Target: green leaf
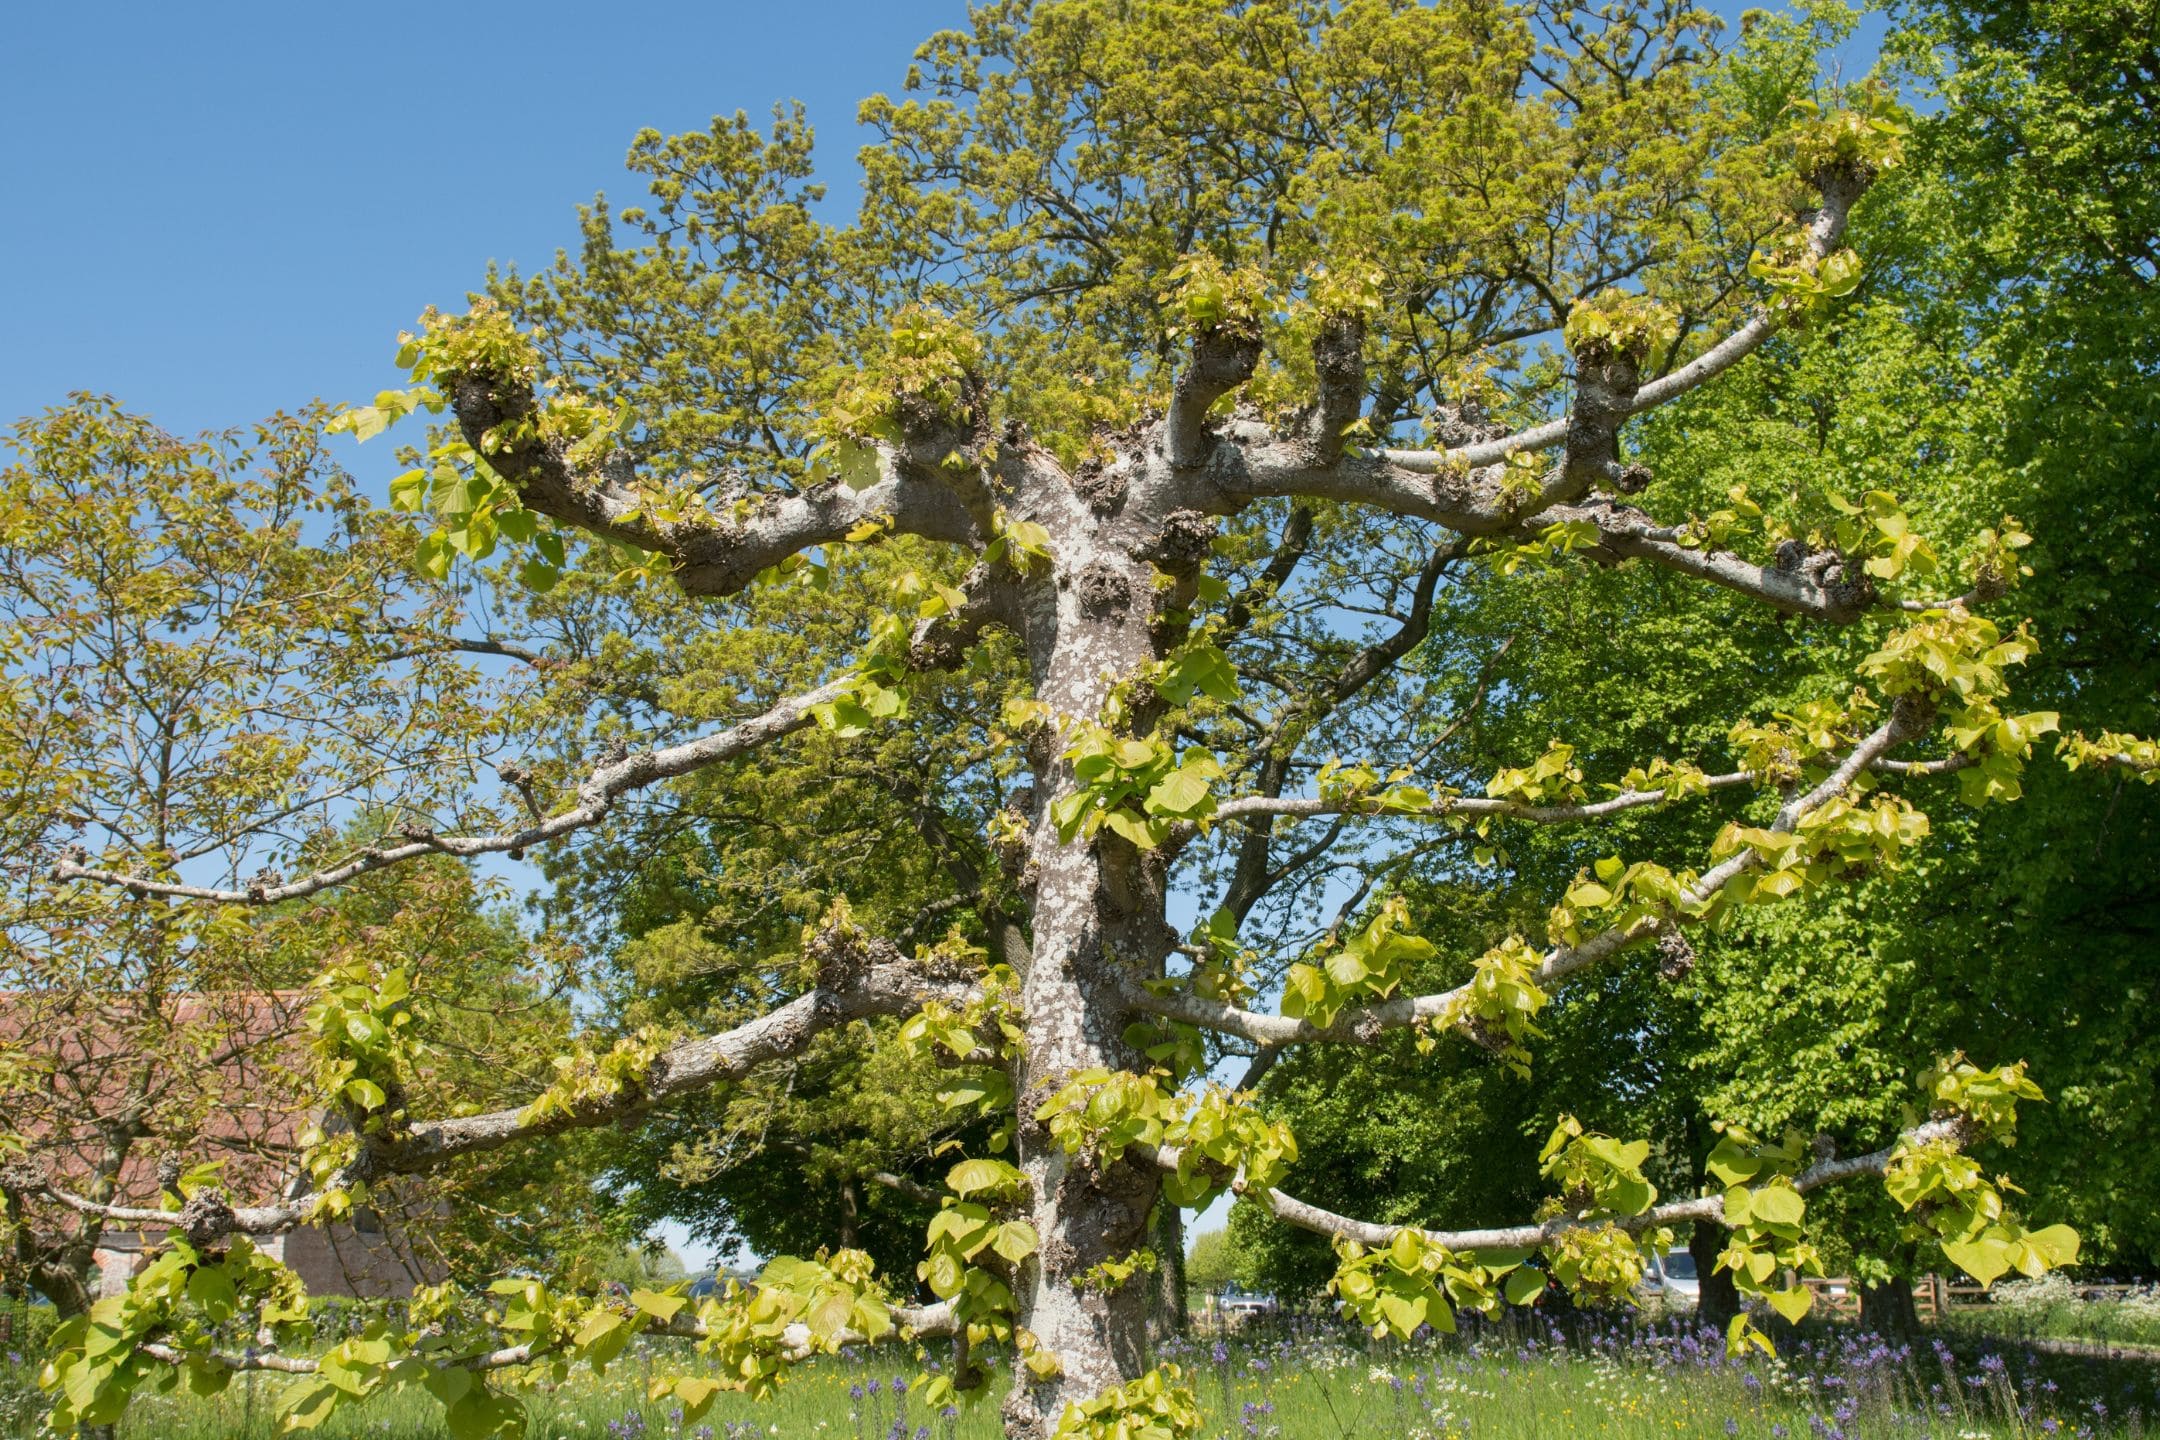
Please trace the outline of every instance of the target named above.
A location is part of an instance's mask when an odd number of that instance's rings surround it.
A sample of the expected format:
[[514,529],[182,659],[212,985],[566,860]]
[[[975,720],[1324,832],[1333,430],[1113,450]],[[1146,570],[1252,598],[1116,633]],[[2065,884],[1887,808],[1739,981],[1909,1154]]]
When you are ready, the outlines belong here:
[[526,1419],[523,1405],[512,1397],[482,1386],[475,1386],[447,1409],[445,1419],[454,1440],[521,1440],[526,1430]]
[[1812,1292],[1800,1285],[1788,1289],[1772,1292],[1764,1297],[1773,1308],[1789,1322],[1797,1324],[1807,1313],[1812,1303]]
[[1750,1208],[1755,1219],[1760,1222],[1773,1225],[1796,1226],[1803,1221],[1805,1210],[1805,1200],[1797,1191],[1786,1185],[1777,1184],[1760,1187],[1754,1191]]
[[637,1310],[664,1324],[672,1320],[688,1302],[685,1296],[641,1289],[631,1291],[630,1301]]
[[348,1394],[330,1381],[317,1377],[298,1382],[287,1391],[281,1403],[282,1428],[289,1431],[315,1429],[331,1416]]
[[1504,1298],[1509,1305],[1527,1305],[1544,1292],[1547,1281],[1543,1272],[1527,1267],[1522,1267],[1509,1272],[1504,1284]]
[[189,1299],[204,1309],[213,1322],[221,1323],[230,1318],[237,1304],[236,1289],[224,1266],[205,1266],[195,1270],[189,1279],[187,1289]]

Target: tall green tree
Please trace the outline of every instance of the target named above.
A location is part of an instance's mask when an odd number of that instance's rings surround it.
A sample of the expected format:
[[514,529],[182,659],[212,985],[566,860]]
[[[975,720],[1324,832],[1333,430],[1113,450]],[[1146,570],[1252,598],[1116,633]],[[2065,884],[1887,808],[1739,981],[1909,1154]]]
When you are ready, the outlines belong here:
[[[907,1307],[859,1249],[774,1258],[754,1294],[605,1296],[529,1275],[424,1299],[411,1326],[302,1362],[287,1406],[301,1425],[384,1389],[425,1385],[460,1435],[512,1434],[524,1421],[508,1389],[537,1363],[608,1362],[640,1330],[693,1336],[716,1369],[653,1377],[694,1411],[720,1386],[767,1390],[801,1357],[900,1330],[955,1345],[930,1395],[977,1389],[976,1347],[1005,1347],[1018,1364],[1003,1416],[1016,1437],[1198,1433],[1188,1378],[1147,1358],[1149,1217],[1238,1188],[1280,1218],[1335,1241],[1335,1293],[1363,1324],[1398,1335],[1564,1287],[1588,1304],[1626,1296],[1674,1225],[1723,1224],[1743,1287],[1789,1315],[1805,1309],[1809,1197],[1835,1181],[1878,1176],[1915,1228],[1982,1279],[2074,1258],[2073,1231],[2030,1224],[1967,1151],[2013,1134],[2024,1067],[1947,1058],[1916,1089],[1913,1119],[1878,1149],[1832,1159],[1798,1138],[1729,1130],[1709,1161],[1724,1194],[1671,1199],[1651,1144],[1562,1116],[1536,1159],[1547,1196],[1522,1223],[1473,1229],[1357,1217],[1293,1195],[1296,1138],[1246,1090],[1194,1082],[1211,1059],[1304,1046],[1472,1045],[1534,1075],[1552,997],[1660,949],[1678,971],[1694,935],[1909,864],[1944,778],[2004,802],[2060,717],[2021,709],[2010,686],[2031,648],[2014,610],[2025,533],[1996,515],[1927,528],[1878,476],[1818,465],[1789,504],[1690,514],[1691,479],[1641,465],[1632,433],[1854,291],[1866,264],[1844,239],[1856,205],[1904,153],[1899,112],[1865,87],[1794,107],[1755,49],[1721,59],[1711,18],[1679,5],[1010,0],[925,43],[901,100],[868,101],[863,207],[845,229],[815,220],[800,118],[637,142],[651,206],[590,213],[583,253],[421,325],[399,351],[414,383],[340,419],[363,439],[419,411],[441,416],[391,500],[431,522],[417,560],[443,578],[500,555],[542,596],[646,592],[663,633],[709,631],[719,663],[625,706],[543,686],[542,754],[428,822],[355,845],[315,805],[302,864],[256,886],[198,884],[127,857],[64,860],[60,878],[213,907],[285,904],[415,860],[630,843],[655,813],[693,802],[680,890],[720,901],[638,931],[637,944],[705,946],[719,1030],[685,1039],[648,1026],[561,1058],[559,1079],[520,1104],[432,1114],[407,1102],[431,1041],[401,984],[340,980],[318,1002],[320,1058],[350,1130],[314,1148],[320,1195],[205,1215],[120,1304],[60,1337],[60,1424],[109,1418],[153,1361],[176,1360],[213,1383],[263,1361],[218,1350],[195,1316],[204,1294],[289,1320],[291,1283],[237,1240],[534,1138],[632,1123],[694,1095],[733,1105],[831,1042],[904,1048],[951,1117],[989,1133],[950,1165],[914,1276],[938,1301]],[[1612,583],[1632,647],[1691,625],[1704,590],[1793,677],[1782,708],[1727,713],[1719,750],[1479,746],[1481,710],[1525,697],[1499,671],[1555,628],[1615,622],[1592,603]],[[866,858],[788,956],[765,948],[791,917],[744,864],[796,861],[719,808],[760,792],[837,820]],[[851,782],[864,755],[983,828],[935,856],[895,856]],[[1489,930],[1428,937],[1406,895],[1437,855]],[[1548,831],[1605,841],[1557,896],[1511,883]],[[1469,573],[1534,604],[1513,629],[1443,631]],[[2107,775],[2151,769],[2151,745],[2111,731],[2068,750]],[[1643,700],[1695,692],[1695,657],[1663,650],[1642,662]],[[880,930],[933,883],[942,932]],[[536,668],[573,673],[614,641],[583,632]],[[882,572],[885,603],[868,614],[832,590]],[[969,734],[942,767],[893,771],[892,758],[936,755],[947,731]],[[1657,848],[1666,812],[1701,839]]]

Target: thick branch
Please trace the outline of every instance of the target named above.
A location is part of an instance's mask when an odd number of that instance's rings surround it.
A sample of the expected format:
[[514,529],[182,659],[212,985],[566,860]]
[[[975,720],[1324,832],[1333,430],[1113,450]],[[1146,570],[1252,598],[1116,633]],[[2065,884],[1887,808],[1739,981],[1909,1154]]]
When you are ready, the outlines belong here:
[[601,537],[672,558],[678,583],[689,593],[720,595],[738,592],[764,570],[802,551],[839,541],[864,524],[888,519],[897,532],[968,545],[984,540],[962,501],[947,485],[900,469],[881,451],[879,481],[858,491],[831,480],[790,496],[765,495],[749,501],[743,515],[702,514],[674,522],[657,518],[647,505],[630,461],[620,454],[588,470],[573,466],[566,444],[531,436],[488,452],[490,433],[533,416],[533,395],[474,374],[451,386],[450,401],[464,436],[515,487],[526,507]]
[[1164,454],[1175,469],[1190,469],[1203,463],[1214,448],[1215,438],[1208,425],[1208,414],[1215,402],[1251,377],[1261,355],[1260,337],[1226,330],[1210,330],[1196,340],[1189,363],[1176,379],[1164,426]]

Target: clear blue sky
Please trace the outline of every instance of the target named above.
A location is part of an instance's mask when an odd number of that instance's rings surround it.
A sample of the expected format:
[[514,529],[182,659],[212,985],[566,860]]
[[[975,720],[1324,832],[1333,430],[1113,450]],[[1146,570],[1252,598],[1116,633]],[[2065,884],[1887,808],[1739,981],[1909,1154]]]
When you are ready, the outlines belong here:
[[535,266],[575,239],[574,206],[600,190],[628,193],[622,157],[639,127],[686,131],[740,107],[761,120],[777,99],[802,98],[834,160],[853,154],[855,101],[899,85],[912,47],[932,31],[965,21],[963,0],[820,0],[816,3],[466,3],[347,6],[321,3],[75,3],[47,0],[10,9],[0,60],[0,421],[60,402],[71,389],[106,391],[176,431],[235,424],[313,397],[360,398],[391,382],[394,336],[428,304],[457,305],[491,258]]

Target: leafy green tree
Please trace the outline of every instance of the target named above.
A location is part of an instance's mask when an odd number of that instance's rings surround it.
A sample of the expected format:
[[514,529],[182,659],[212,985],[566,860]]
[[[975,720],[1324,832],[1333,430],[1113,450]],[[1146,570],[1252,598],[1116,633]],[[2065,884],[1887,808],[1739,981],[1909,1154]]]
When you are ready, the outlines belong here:
[[1201,1295],[1217,1296],[1229,1289],[1237,1280],[1233,1250],[1226,1230],[1203,1231],[1194,1237],[1185,1265],[1188,1282]]
[[[1876,263],[1850,308],[1770,343],[1766,363],[1680,402],[1646,426],[1640,454],[1695,514],[1733,513],[1732,486],[1785,516],[1825,472],[1881,476],[1933,525],[1957,528],[2012,511],[2042,536],[2019,596],[2040,646],[2022,682],[2032,703],[2148,730],[2154,719],[2152,575],[2153,277],[2115,259],[2151,244],[2120,173],[2156,134],[2134,106],[2144,42],[2097,8],[1916,7],[1891,47],[1944,102],[1912,137],[1909,164],[1877,188],[1860,233]],[[1541,1054],[1541,1090],[1465,1113],[1440,1075],[1405,1055],[1370,1075],[1318,1056],[1275,1071],[1270,1096],[1299,1132],[1316,1194],[1370,1184],[1371,1155],[1430,1157],[1441,1184],[1497,1181],[1491,1152],[1568,1106],[1610,1127],[1663,1136],[1672,1151],[1663,1182],[1695,1186],[1719,1117],[1871,1146],[1898,1132],[1917,1059],[1969,1042],[1981,1016],[1998,1055],[2027,1055],[2054,1091],[2014,1156],[2034,1214],[2076,1223],[2100,1265],[2151,1266],[2151,1159],[2131,1137],[2150,1126],[2153,1031],[2143,1018],[2153,894],[2142,862],[2155,816],[2149,790],[2041,770],[2010,813],[1931,806],[1939,836],[1894,883],[1872,881],[1816,907],[1753,913],[1695,946],[1680,984],[1649,963],[1624,968],[1586,1014],[1559,1000]],[[1561,734],[1585,757],[1713,748],[1732,714],[1788,707],[1850,660],[1800,649],[1720,602],[1623,573],[1547,596],[1500,584],[1462,591],[1440,634],[1516,636],[1475,719],[1495,757]],[[1825,1201],[1825,1237],[1839,1265],[1886,1284],[1884,1325],[1910,1318],[1897,1293],[1921,1257],[1889,1204],[1851,1191]],[[1232,1224],[1242,1248],[1284,1287],[1317,1285],[1325,1258],[1250,1206]],[[1537,894],[1558,895],[1589,851],[1560,842],[1514,849],[1518,877]],[[1467,915],[1460,896],[1436,882],[1417,892],[1421,914]],[[1703,841],[1669,814],[1648,822],[1657,847]],[[1763,57],[1753,71],[1805,86],[1810,67]],[[1660,684],[1664,654],[1690,657],[1683,683]],[[1349,1119],[1333,1152],[1321,1149],[1331,1115]],[[1790,38],[1758,19],[1757,51]]]
[[[110,859],[160,873],[199,873],[252,827],[278,834],[281,796],[335,786],[347,837],[379,834],[381,823],[350,818],[389,776],[402,795],[470,729],[483,677],[437,666],[416,677],[401,654],[442,623],[443,598],[410,583],[410,528],[370,511],[322,449],[323,413],[276,417],[252,433],[182,442],[103,400],[83,399],[14,428],[16,463],[0,472],[0,611],[12,642],[0,705],[0,764],[9,774],[4,871],[6,1083],[0,1125],[7,1136],[8,1283],[43,1291],[65,1315],[85,1312],[96,1293],[92,1262],[112,1216],[55,1203],[57,1193],[124,1207],[221,1183],[236,1189],[282,1189],[299,1163],[291,1134],[321,1103],[305,1037],[309,982],[335,969],[400,970],[443,1017],[442,1104],[535,1088],[570,1035],[562,957],[536,950],[460,865],[439,860],[261,911],[192,907],[157,896],[54,884],[49,872],[78,838],[98,836]],[[415,1183],[377,1196],[378,1211],[404,1210],[415,1259],[469,1275],[506,1263],[504,1218],[532,1218],[551,1197],[550,1223],[520,1238],[517,1254],[568,1257],[579,1223],[598,1226],[598,1204],[562,1204],[562,1145],[464,1175],[454,1206],[439,1185]],[[587,1172],[566,1193],[597,1199]]]
[[[265,1360],[218,1349],[197,1311],[243,1306],[274,1327],[300,1302],[244,1239],[532,1138],[619,1126],[720,1086],[729,1106],[831,1042],[904,1049],[954,1120],[989,1133],[949,1167],[914,1275],[937,1303],[906,1306],[860,1249],[775,1257],[754,1293],[597,1295],[559,1277],[504,1276],[485,1299],[446,1290],[323,1358],[278,1357],[298,1427],[387,1388],[425,1386],[463,1437],[516,1431],[515,1382],[580,1360],[605,1365],[641,1330],[692,1336],[716,1368],[652,1378],[693,1413],[721,1386],[765,1392],[801,1357],[898,1331],[955,1345],[929,1396],[979,1389],[978,1346],[1010,1351],[1009,1434],[1198,1433],[1188,1378],[1147,1361],[1151,1215],[1238,1189],[1335,1246],[1334,1293],[1361,1324],[1397,1335],[1565,1288],[1585,1304],[1625,1298],[1676,1225],[1721,1224],[1740,1286],[1789,1317],[1805,1310],[1810,1196],[1838,1181],[1877,1175],[1918,1234],[1982,1279],[2074,1259],[2069,1228],[2029,1225],[1967,1150],[2008,1138],[2036,1088],[2021,1064],[1946,1058],[1922,1078],[1910,1123],[1874,1151],[1832,1158],[1799,1136],[1727,1129],[1705,1162],[1723,1193],[1670,1198],[1652,1143],[1560,1116],[1535,1159],[1545,1199],[1524,1223],[1471,1230],[1359,1218],[1292,1195],[1297,1139],[1249,1090],[1191,1083],[1212,1061],[1303,1046],[1475,1045],[1509,1073],[1535,1072],[1556,997],[1655,950],[1680,969],[1693,935],[1911,863],[1940,781],[2008,801],[2057,715],[2019,710],[2010,685],[2032,648],[2010,605],[2028,536],[2000,515],[1925,529],[1882,477],[1818,465],[1790,503],[1690,513],[1691,479],[1642,466],[1630,432],[1856,290],[1866,266],[1843,239],[1855,205],[1904,155],[1900,112],[1865,86],[1787,105],[1757,48],[1720,58],[1710,17],[1675,5],[1010,2],[922,47],[904,101],[868,101],[863,207],[846,229],[813,218],[800,119],[637,141],[652,207],[590,214],[585,250],[540,277],[500,276],[465,315],[428,314],[399,352],[413,383],[339,419],[363,439],[418,412],[440,416],[391,502],[432,522],[417,561],[439,578],[494,559],[551,605],[619,595],[663,633],[709,630],[718,662],[617,705],[606,637],[573,626],[535,668],[594,681],[584,699],[553,683],[515,716],[555,748],[422,821],[356,846],[315,805],[299,868],[255,886],[195,884],[129,857],[63,860],[59,878],[215,908],[298,901],[415,859],[632,844],[653,815],[767,791],[846,821],[860,849],[846,884],[783,955],[769,948],[792,913],[735,902],[776,892],[740,867],[761,851],[730,816],[685,826],[682,908],[664,899],[636,944],[707,946],[718,1030],[686,1038],[647,1025],[560,1058],[556,1082],[514,1106],[436,1110],[410,1102],[433,1043],[402,981],[339,977],[316,1001],[319,1065],[350,1128],[312,1149],[316,1196],[207,1214],[111,1309],[61,1335],[53,1376],[62,1427],[112,1416],[154,1360],[216,1384]],[[1650,576],[1629,624],[1684,629],[1704,588],[1793,667],[1782,707],[1726,714],[1710,747],[1581,753],[1563,741],[1481,754],[1475,721],[1523,636],[1482,631],[1410,670],[1469,573],[1518,586],[1541,629],[1612,621],[1576,597]],[[863,756],[981,826],[944,854],[898,857],[844,785]],[[1490,930],[1428,939],[1406,893],[1437,855]],[[1597,837],[1557,896],[1509,883],[1548,831]],[[2079,766],[2147,774],[2153,747],[2113,731],[2067,742]],[[1694,693],[1694,656],[1648,658],[1646,695]],[[923,725],[962,741],[948,770],[894,770],[935,747],[890,736]],[[885,929],[934,882],[943,931]],[[1655,814],[1702,827],[1701,843],[1653,851]],[[882,607],[832,595],[876,576]],[[657,947],[638,986],[674,983]]]

